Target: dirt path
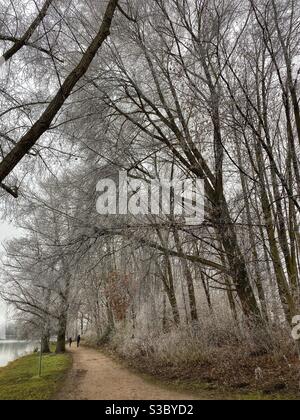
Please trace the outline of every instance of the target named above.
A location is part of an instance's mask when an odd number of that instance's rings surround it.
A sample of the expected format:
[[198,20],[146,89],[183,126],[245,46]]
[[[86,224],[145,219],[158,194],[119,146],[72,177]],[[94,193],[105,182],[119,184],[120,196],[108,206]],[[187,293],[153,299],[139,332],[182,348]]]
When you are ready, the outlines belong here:
[[73,358],[73,367],[67,378],[64,388],[58,397],[59,400],[195,400],[196,398],[190,395],[175,392],[168,390],[147,382],[146,381],[115,362],[108,357],[94,350],[83,347],[79,349],[72,349],[71,351]]

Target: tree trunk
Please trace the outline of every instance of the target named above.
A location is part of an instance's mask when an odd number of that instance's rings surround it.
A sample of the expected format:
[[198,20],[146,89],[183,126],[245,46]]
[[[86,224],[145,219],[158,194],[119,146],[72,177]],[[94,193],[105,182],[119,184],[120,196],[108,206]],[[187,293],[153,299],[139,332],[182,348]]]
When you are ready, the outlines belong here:
[[290,324],[295,311],[295,307],[293,299],[283,266],[280,256],[280,252],[277,245],[276,236],[273,217],[271,209],[271,206],[267,191],[266,182],[263,173],[264,164],[262,150],[259,140],[256,146],[256,156],[259,170],[258,173],[260,181],[261,204],[265,221],[272,260],[274,269],[276,276],[279,292],[283,308],[288,321]]
[[167,307],[166,296],[164,293],[163,298],[163,306],[162,323],[162,329],[165,334],[167,331]]
[[65,313],[60,316],[58,329],[57,340],[56,353],[58,354],[65,353],[66,349],[66,337],[67,321],[67,317]]
[[244,315],[248,318],[261,322],[262,318],[260,310],[257,303],[255,295],[253,291],[245,259],[240,249],[234,225],[229,214],[229,212],[224,198],[217,206],[214,219],[217,233],[224,248],[229,265],[229,269],[243,309]]
[[[193,277],[187,261],[188,260],[182,259],[181,262],[183,266],[183,270],[185,274],[185,277],[187,285],[189,299],[190,309],[190,314],[192,322],[192,323],[196,323],[199,321],[197,307],[196,299],[195,294],[195,290]],[[173,233],[174,234],[174,238],[178,252],[183,255],[183,249],[181,245],[179,236],[178,231],[175,227]]]
[[169,259],[168,255],[165,255],[165,270],[164,272],[158,264],[157,268],[160,273],[161,279],[162,279],[166,294],[168,298],[172,311],[174,322],[176,326],[179,326],[181,321],[180,319],[180,315],[174,286],[174,282],[171,263]]
[[[260,303],[261,307],[262,315],[265,321],[268,322],[268,311],[266,301],[266,297],[263,285],[263,280],[261,274],[261,270],[259,264],[259,259],[257,247],[255,240],[255,232],[252,226],[252,220],[250,206],[250,199],[249,201],[250,194],[249,190],[248,181],[245,175],[240,172],[240,176],[243,193],[244,197],[246,214],[247,223],[249,226],[249,239],[254,259],[255,284],[257,289]],[[242,157],[239,145],[237,144],[237,148],[236,146],[239,167],[243,167]],[[238,141],[238,137],[236,131],[235,134],[236,142]]]
[[45,332],[42,337],[42,342],[41,340],[42,348],[42,352],[43,354],[47,354],[51,353],[50,346],[50,334],[49,332]]

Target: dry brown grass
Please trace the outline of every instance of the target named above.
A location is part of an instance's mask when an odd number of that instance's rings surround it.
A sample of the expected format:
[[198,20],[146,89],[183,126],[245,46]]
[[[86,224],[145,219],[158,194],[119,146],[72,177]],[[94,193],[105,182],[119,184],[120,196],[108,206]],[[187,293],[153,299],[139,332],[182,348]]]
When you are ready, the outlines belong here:
[[199,382],[209,384],[212,389],[217,387],[246,392],[261,392],[267,395],[277,392],[299,396],[299,374],[300,370],[299,361],[295,354],[295,347],[288,330],[281,326],[265,329],[243,327],[238,328],[231,322],[211,320],[211,322],[195,327],[176,328],[169,332],[164,334],[158,331],[141,331],[137,334],[123,328],[118,329],[110,344],[111,348],[131,365],[141,371],[168,381],[184,381],[192,383]]

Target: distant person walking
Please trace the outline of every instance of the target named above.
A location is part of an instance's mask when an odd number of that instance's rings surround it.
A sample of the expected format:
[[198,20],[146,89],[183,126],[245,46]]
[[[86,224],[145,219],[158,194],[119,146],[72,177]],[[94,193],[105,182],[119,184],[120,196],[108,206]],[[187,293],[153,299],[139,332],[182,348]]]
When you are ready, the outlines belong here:
[[71,349],[73,341],[71,337],[69,340],[69,346]]
[[81,337],[82,336],[78,335],[77,340],[77,348],[79,348],[80,347]]

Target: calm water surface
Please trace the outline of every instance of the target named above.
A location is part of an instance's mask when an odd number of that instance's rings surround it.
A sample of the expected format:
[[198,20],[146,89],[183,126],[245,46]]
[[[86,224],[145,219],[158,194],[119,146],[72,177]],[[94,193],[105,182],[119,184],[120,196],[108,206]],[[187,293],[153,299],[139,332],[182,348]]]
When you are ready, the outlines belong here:
[[1,341],[0,339],[0,367],[4,367],[9,363],[25,355],[33,352],[36,346],[36,343],[25,341],[19,341],[9,340]]

